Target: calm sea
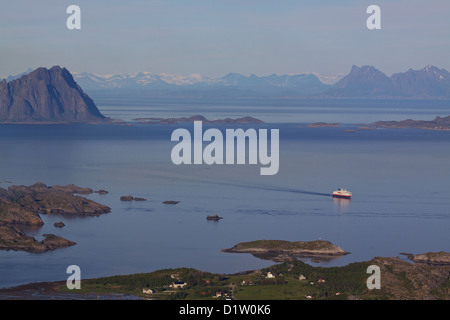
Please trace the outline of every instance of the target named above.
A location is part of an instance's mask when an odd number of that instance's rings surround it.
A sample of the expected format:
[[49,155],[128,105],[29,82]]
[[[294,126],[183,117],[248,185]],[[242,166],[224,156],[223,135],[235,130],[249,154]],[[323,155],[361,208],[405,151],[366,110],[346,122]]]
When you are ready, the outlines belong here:
[[[210,272],[231,273],[269,266],[274,262],[261,260],[248,254],[233,254],[219,252],[239,242],[260,239],[280,239],[293,241],[328,240],[352,253],[344,257],[312,264],[326,266],[341,266],[351,262],[368,260],[376,256],[397,256],[402,252],[419,253],[431,251],[450,251],[450,132],[411,129],[399,130],[359,130],[360,124],[380,120],[427,119],[450,114],[449,102],[443,101],[430,102],[422,101],[342,101],[286,103],[202,105],[134,102],[129,105],[98,103],[105,116],[127,120],[142,117],[175,117],[202,114],[210,119],[227,117],[254,116],[267,122],[259,125],[238,125],[243,128],[276,128],[280,130],[280,170],[276,176],[259,176],[260,165],[173,165],[169,156],[174,143],[170,141],[171,132],[180,126],[192,129],[192,125],[0,125],[0,186],[27,185],[40,181],[48,185],[73,183],[80,186],[109,190],[107,195],[92,194],[87,197],[111,207],[113,212],[97,217],[78,218],[58,216],[43,216],[45,224],[42,228],[27,228],[26,232],[41,241],[43,233],[53,233],[74,241],[77,245],[40,254],[0,250],[0,288],[33,282],[67,279],[66,267],[73,264],[80,266],[82,278],[148,272],[164,268],[191,267]],[[339,186],[353,191],[352,201],[337,201],[328,195]],[[341,122],[343,126],[332,128],[308,128],[300,124],[320,121]],[[148,198],[146,202],[120,202],[122,194]],[[217,214],[225,218],[217,222],[207,222],[206,215]],[[52,226],[55,221],[62,221],[67,225],[61,229]],[[164,205],[165,200],[181,201],[176,205]],[[215,125],[223,130],[229,126]]]

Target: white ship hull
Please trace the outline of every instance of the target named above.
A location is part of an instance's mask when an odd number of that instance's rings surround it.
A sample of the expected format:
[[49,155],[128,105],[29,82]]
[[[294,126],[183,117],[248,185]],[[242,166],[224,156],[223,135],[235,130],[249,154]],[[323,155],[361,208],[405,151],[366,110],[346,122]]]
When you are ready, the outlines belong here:
[[332,196],[336,198],[341,198],[350,199],[352,195],[353,194],[349,191],[344,189],[338,189],[333,192]]

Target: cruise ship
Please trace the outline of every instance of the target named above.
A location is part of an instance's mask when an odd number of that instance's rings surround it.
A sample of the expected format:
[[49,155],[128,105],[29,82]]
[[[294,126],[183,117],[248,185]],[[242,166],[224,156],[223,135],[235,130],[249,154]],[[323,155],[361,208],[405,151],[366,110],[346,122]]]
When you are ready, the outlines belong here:
[[349,191],[348,190],[339,188],[333,192],[332,196],[336,198],[341,198],[350,199],[352,195],[353,194]]

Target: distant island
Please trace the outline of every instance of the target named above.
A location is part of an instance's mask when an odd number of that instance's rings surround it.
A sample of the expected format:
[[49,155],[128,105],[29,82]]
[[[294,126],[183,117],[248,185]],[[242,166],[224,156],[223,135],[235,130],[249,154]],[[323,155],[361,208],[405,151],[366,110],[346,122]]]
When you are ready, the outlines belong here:
[[75,244],[75,242],[50,234],[44,234],[45,239],[42,241],[37,241],[34,237],[28,236],[20,229],[20,226],[41,226],[44,224],[40,216],[42,214],[55,214],[77,216],[97,216],[111,211],[112,210],[108,207],[81,196],[74,194],[89,194],[95,192],[89,188],[81,188],[74,185],[61,186],[57,185],[49,187],[41,182],[30,186],[10,186],[8,189],[0,188],[0,250],[9,250],[33,252],[43,252],[62,247],[70,246]]
[[106,119],[100,112],[93,101],[81,88],[74,80],[71,73],[65,68],[55,66],[49,69],[42,67],[11,81],[7,82],[4,80],[0,82],[0,123],[61,123],[98,122]]
[[[443,117],[437,116],[434,119],[429,121],[425,120],[414,120],[410,119],[398,121],[379,121],[369,124],[361,125],[358,129],[364,130],[368,130],[380,128],[389,128],[400,129],[411,128],[433,130],[440,130],[445,131],[450,130],[450,116]],[[309,128],[336,127],[342,126],[338,123],[317,122],[315,123],[307,124],[306,127]],[[345,130],[345,132],[355,132],[355,130],[349,130]],[[306,125],[299,125],[299,127],[303,127]]]
[[409,119],[400,121],[379,121],[372,124],[372,126],[386,128],[415,128],[433,130],[450,130],[450,116],[445,117],[441,117],[437,116],[434,120],[429,121],[421,120],[413,120]]
[[237,244],[231,248],[222,250],[222,252],[237,253],[250,253],[259,258],[277,261],[283,261],[290,260],[294,257],[318,257],[327,258],[345,255],[350,253],[328,241],[323,240],[309,241],[299,241],[293,242],[282,240],[255,240],[257,241],[243,242]]
[[318,123],[314,123],[307,125],[308,128],[312,128],[327,127],[340,127],[340,124],[338,123],[332,123],[320,122],[316,122]]
[[221,119],[209,120],[201,115],[190,116],[192,117],[168,118],[137,118],[132,120],[140,123],[151,124],[166,124],[187,123],[197,121],[201,121],[204,123],[225,124],[246,123],[264,123],[263,121],[252,117],[245,117],[233,119],[229,118]]

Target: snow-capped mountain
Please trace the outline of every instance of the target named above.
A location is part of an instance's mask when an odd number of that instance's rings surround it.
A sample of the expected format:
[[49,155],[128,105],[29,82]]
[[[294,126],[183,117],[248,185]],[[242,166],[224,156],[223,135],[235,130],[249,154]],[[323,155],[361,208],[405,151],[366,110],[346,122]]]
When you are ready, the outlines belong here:
[[192,74],[187,76],[165,73],[161,73],[157,74],[148,72],[141,72],[133,74],[116,74],[102,75],[84,72],[82,73],[72,73],[78,84],[88,92],[111,89],[136,90],[142,91],[143,89],[156,90],[188,90],[216,90],[216,94],[225,93],[220,91],[228,91],[228,93],[243,90],[247,90],[247,94],[269,93],[274,94],[276,90],[281,94],[308,95],[315,94],[322,91],[329,86],[320,81],[317,76],[310,74],[288,75],[278,75],[274,74],[267,76],[257,76],[253,74],[249,76],[236,73],[230,73],[223,77],[215,79],[205,77],[199,74]]
[[[125,97],[130,94],[137,96],[186,97],[190,96],[201,97],[305,97],[390,98],[417,98],[421,99],[450,98],[450,73],[444,69],[440,69],[434,66],[429,65],[419,70],[410,69],[402,73],[395,73],[390,77],[372,66],[352,66],[351,71],[346,75],[325,76],[317,73],[258,76],[253,74],[248,76],[237,73],[230,73],[220,78],[208,78],[199,74],[181,75],[166,73],[141,72],[130,74],[99,74],[84,72],[78,73],[72,72],[73,78],[85,91],[95,97],[109,95]],[[7,77],[8,82],[30,72],[28,71],[20,75]]]
[[148,72],[142,72],[131,74],[109,74],[105,75],[84,72],[80,73],[72,73],[77,83],[89,90],[118,88],[137,89],[145,87],[162,87],[170,85],[174,85],[178,86],[185,85],[192,85],[208,81],[209,80],[198,74],[194,74],[187,76],[177,75],[166,73],[155,74]]

